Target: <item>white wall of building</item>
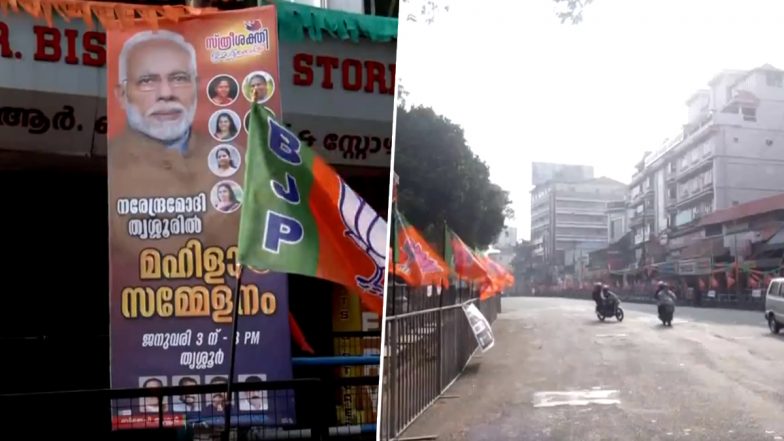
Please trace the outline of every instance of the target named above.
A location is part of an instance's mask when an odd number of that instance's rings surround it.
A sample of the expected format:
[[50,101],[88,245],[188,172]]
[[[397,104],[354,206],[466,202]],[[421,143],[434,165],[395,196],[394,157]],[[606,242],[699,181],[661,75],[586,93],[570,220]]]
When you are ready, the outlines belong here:
[[504,227],[496,241],[494,247],[500,250],[508,248],[513,248],[517,243],[517,231],[516,227]]

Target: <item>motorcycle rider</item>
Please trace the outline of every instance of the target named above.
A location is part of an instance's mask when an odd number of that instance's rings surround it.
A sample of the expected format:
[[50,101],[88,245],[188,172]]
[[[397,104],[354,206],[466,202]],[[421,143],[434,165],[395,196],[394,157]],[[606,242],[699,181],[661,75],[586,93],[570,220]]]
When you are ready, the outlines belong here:
[[593,300],[594,300],[596,305],[596,309],[598,312],[600,308],[603,300],[602,295],[602,290],[603,286],[601,282],[596,282],[594,285],[592,293]]
[[657,285],[657,289],[654,295],[657,303],[658,314],[661,316],[665,305],[675,306],[675,301],[677,297],[675,293],[669,289],[668,285],[664,281],[659,281]]
[[609,286],[605,284],[602,287],[602,298],[605,306],[607,310],[615,312],[618,305],[620,301],[618,296],[614,293],[609,290]]

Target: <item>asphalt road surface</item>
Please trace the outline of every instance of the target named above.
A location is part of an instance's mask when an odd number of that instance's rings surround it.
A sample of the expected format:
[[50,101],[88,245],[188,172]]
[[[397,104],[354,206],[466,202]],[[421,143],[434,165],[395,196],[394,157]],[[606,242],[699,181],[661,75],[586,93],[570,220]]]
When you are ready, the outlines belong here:
[[664,328],[657,319],[654,305],[621,304],[627,315],[621,324],[613,318],[602,324],[593,313],[593,302],[553,298],[505,298],[502,313],[494,325],[496,347],[472,360],[461,378],[400,437],[437,436],[438,440],[606,441],[613,440],[744,440],[784,440],[784,336],[770,335],[761,312],[690,308],[677,308],[672,328]]

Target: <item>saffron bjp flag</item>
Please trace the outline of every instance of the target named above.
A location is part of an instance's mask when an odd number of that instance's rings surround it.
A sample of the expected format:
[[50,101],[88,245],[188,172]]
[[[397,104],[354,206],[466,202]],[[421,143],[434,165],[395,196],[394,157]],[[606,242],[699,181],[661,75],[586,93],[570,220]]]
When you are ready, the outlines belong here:
[[504,289],[508,288],[514,285],[514,277],[508,269],[503,265],[488,258],[487,260],[491,266],[493,271],[497,276],[499,283],[502,287]]
[[493,296],[501,292],[505,287],[505,283],[502,270],[499,266],[485,255],[478,255],[474,255],[487,271],[488,277],[484,280],[480,286],[480,299],[484,300]]
[[484,281],[480,287],[480,299],[484,300],[497,294],[508,288],[514,286],[514,277],[508,269],[499,263],[494,261],[485,255],[478,255],[477,258],[484,266],[488,272],[488,278]]
[[258,104],[253,104],[249,118],[249,132],[246,156],[245,193],[241,216],[238,246],[238,261],[241,265],[326,279],[345,286],[352,292],[357,294],[370,311],[382,314],[387,243],[386,222],[354,191],[341,178],[324,160],[307,147],[290,131],[277,121],[271,113]]
[[410,225],[401,213],[394,207],[392,212],[395,217],[396,245],[393,250],[394,262],[394,274],[402,278],[409,286],[418,286],[439,285],[443,287],[449,287],[448,279],[450,271],[449,266],[433,249],[417,230],[414,226]]
[[450,229],[446,226],[445,231],[445,259],[454,273],[461,279],[474,281],[483,280],[488,277],[488,272],[482,263],[474,254],[470,248]]

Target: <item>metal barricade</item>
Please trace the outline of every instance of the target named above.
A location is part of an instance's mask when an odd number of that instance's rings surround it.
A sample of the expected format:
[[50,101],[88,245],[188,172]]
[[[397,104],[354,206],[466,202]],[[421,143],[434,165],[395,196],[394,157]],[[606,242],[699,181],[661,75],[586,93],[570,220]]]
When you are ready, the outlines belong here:
[[412,288],[398,285],[387,290],[388,301],[385,325],[385,347],[383,364],[381,417],[379,427],[381,440],[393,439],[401,433],[439,397],[460,375],[477,349],[476,339],[462,309],[464,304],[475,303],[491,324],[495,321],[500,308],[500,296],[495,296],[485,301],[479,301],[477,292],[466,287],[446,289],[440,293],[422,288]]

